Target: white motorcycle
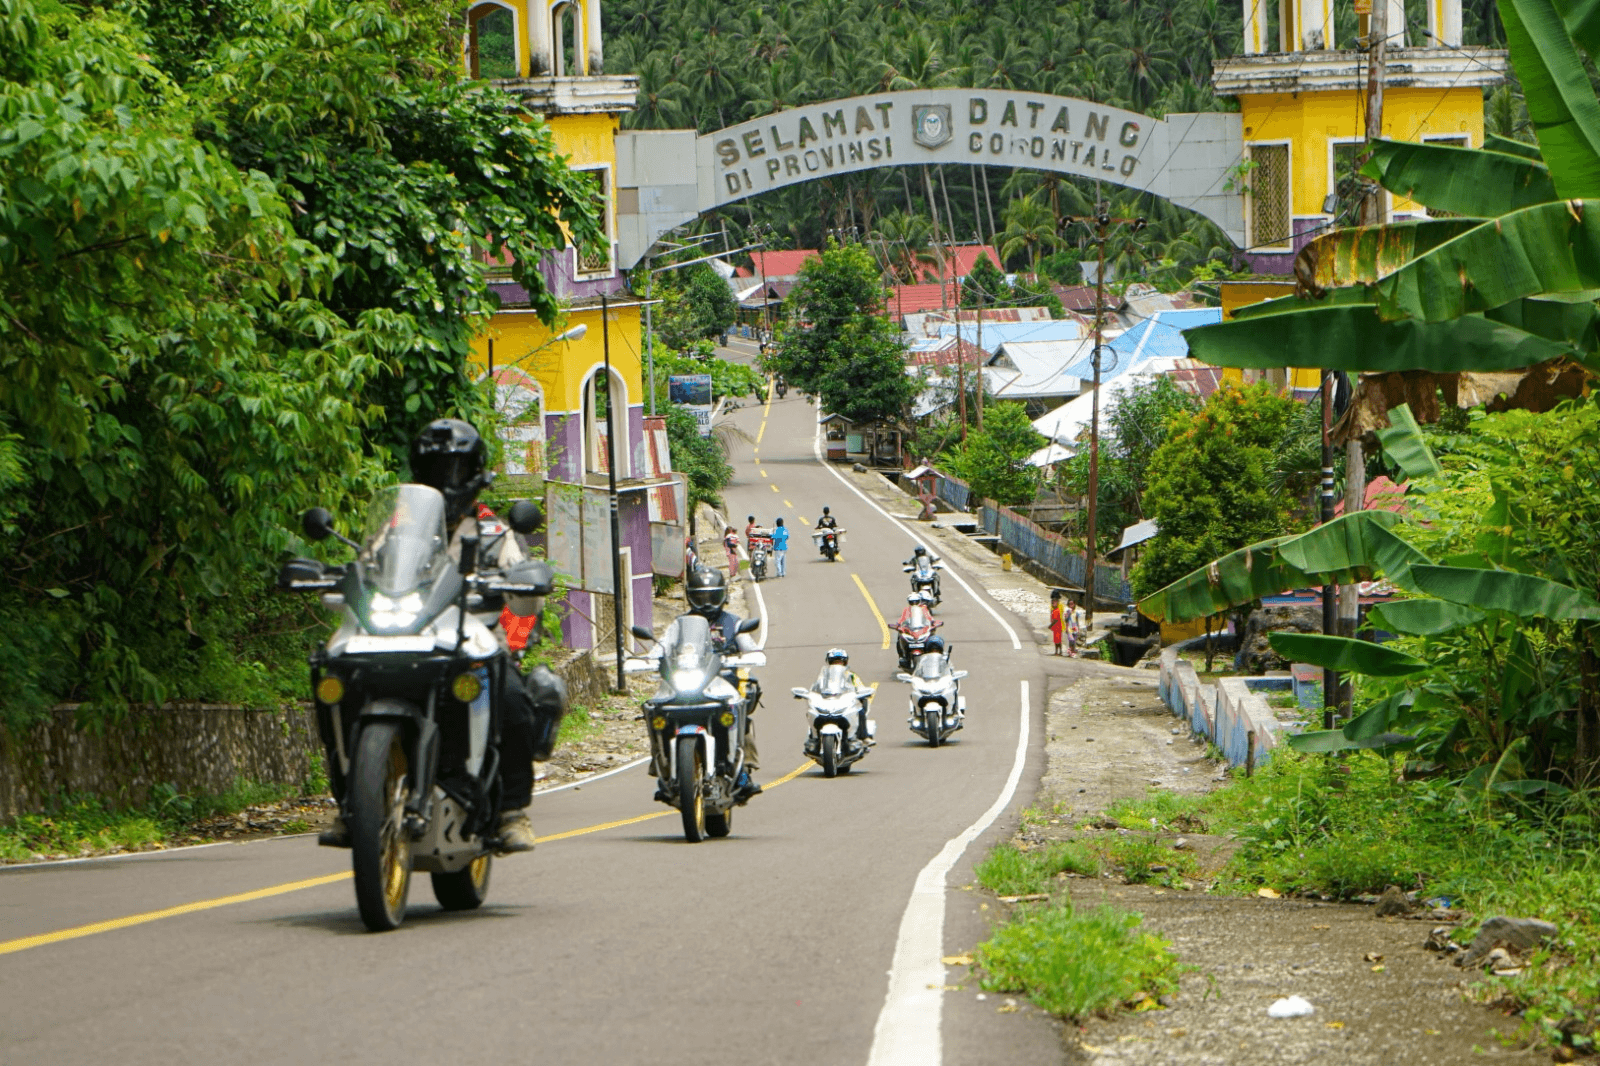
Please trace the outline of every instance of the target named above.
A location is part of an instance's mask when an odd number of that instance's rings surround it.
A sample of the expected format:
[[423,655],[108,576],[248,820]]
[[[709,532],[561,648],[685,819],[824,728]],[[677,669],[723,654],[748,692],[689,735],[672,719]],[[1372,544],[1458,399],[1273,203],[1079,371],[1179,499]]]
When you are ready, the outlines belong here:
[[964,670],[951,670],[948,651],[930,650],[918,657],[911,673],[897,673],[897,679],[911,686],[908,717],[911,730],[926,739],[930,747],[937,747],[956,731],[964,727],[966,702],[958,683],[969,674]]
[[942,601],[938,572],[944,568],[944,564],[936,558],[924,553],[914,556],[912,560],[902,565],[902,571],[909,575],[912,593],[927,593],[935,606]]
[[[830,663],[812,688],[795,687],[791,690],[795,698],[806,700],[809,727],[802,752],[821,767],[825,777],[832,778],[849,771],[853,764],[863,758],[875,743],[875,722],[868,716],[873,689],[855,686],[846,667]],[[862,740],[863,723],[866,736]]]

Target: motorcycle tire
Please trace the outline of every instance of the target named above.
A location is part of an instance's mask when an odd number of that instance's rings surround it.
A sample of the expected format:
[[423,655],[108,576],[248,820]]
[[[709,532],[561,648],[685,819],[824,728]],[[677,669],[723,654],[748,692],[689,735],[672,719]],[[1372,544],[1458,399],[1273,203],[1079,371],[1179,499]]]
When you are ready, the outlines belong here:
[[699,745],[695,737],[682,737],[677,740],[677,769],[679,806],[684,834],[686,842],[695,843],[703,841],[707,834],[707,822],[702,781],[703,773],[703,759]]
[[940,744],[941,716],[937,710],[926,710],[924,714],[924,725],[929,746],[937,748]]
[[486,900],[490,879],[493,856],[484,854],[462,869],[452,873],[432,873],[431,879],[434,896],[443,909],[449,911],[464,911],[478,908]]
[[726,838],[731,832],[734,809],[731,807],[721,812],[706,814],[706,832],[713,838]]
[[408,761],[399,722],[381,721],[368,724],[360,734],[350,774],[349,818],[353,871],[358,907],[363,922],[371,932],[395,930],[404,920],[411,875],[411,838],[405,826]]
[[837,738],[832,733],[821,737],[821,764],[824,776],[828,778],[835,778],[839,771],[838,763]]

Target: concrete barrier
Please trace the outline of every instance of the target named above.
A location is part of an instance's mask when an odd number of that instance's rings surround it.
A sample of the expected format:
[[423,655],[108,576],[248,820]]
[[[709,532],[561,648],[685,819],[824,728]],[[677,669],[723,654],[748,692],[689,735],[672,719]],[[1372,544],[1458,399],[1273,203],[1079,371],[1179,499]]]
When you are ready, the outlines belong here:
[[1201,684],[1193,665],[1179,656],[1176,648],[1167,648],[1161,653],[1158,692],[1174,715],[1187,721],[1193,734],[1204,736],[1218,748],[1231,766],[1256,766],[1264,764],[1281,742],[1285,727],[1274,714],[1266,699],[1253,690],[1257,684],[1277,688],[1286,687],[1286,678],[1223,678],[1215,685]]

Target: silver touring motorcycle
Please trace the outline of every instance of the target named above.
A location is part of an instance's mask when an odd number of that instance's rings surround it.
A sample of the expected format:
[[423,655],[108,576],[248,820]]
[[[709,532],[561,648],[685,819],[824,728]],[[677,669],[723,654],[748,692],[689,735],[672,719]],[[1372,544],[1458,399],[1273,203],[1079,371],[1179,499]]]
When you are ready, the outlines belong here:
[[[444,497],[432,486],[405,484],[386,489],[373,501],[359,544],[337,533],[326,509],[306,513],[303,531],[312,541],[335,537],[355,550],[355,559],[342,566],[327,566],[314,559],[295,559],[283,566],[278,583],[286,589],[321,592],[323,604],[343,610],[339,629],[310,657],[312,689],[331,729],[338,758],[329,775],[343,783],[341,808],[350,836],[356,897],[362,920],[371,931],[393,930],[404,920],[412,869],[429,872],[439,905],[452,910],[476,909],[486,897],[498,828],[501,700],[506,671],[516,668],[480,613],[492,620],[504,595],[544,597],[553,587],[553,571],[542,561],[526,561],[506,571],[477,572],[478,538],[461,536],[459,558],[450,557]],[[543,521],[536,506],[521,500],[509,510],[509,525],[518,532],[532,532]]]

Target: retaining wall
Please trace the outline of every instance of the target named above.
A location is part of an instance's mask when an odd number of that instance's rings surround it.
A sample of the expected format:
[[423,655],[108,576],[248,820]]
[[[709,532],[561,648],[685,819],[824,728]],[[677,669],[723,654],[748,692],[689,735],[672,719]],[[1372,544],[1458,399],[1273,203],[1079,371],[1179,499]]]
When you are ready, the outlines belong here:
[[1187,721],[1192,732],[1205,736],[1218,748],[1231,766],[1263,765],[1282,741],[1285,726],[1275,715],[1264,697],[1251,690],[1251,681],[1270,679],[1221,678],[1217,684],[1201,684],[1192,664],[1178,656],[1176,648],[1168,648],[1160,655],[1159,694],[1174,715]]

